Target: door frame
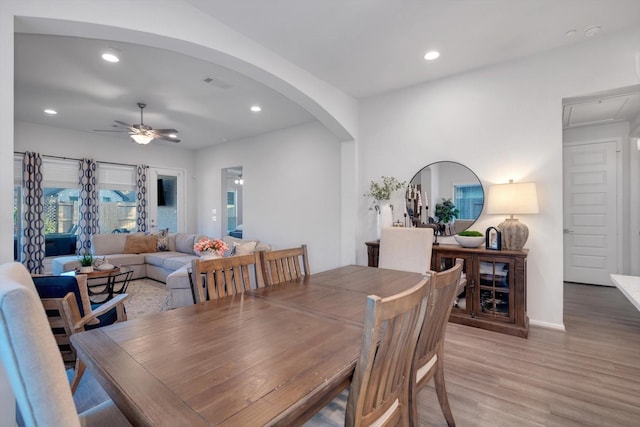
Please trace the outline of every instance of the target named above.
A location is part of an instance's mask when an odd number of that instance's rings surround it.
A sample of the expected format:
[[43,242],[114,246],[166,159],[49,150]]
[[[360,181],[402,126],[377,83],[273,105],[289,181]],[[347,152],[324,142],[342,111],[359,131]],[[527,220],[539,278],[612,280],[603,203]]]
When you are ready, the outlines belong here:
[[[601,138],[597,139],[567,142],[563,142],[563,157],[564,155],[564,147],[586,145],[601,143],[614,142],[616,153],[615,165],[616,169],[615,173],[616,177],[616,234],[615,239],[616,255],[616,267],[617,271],[613,273],[619,274],[623,272],[624,262],[622,255],[623,253],[623,241],[622,237],[623,229],[623,214],[622,197],[623,193],[622,176],[622,170],[623,166],[622,161],[621,151],[623,147],[622,138],[618,137],[612,137],[610,138]],[[563,233],[563,278],[565,274],[564,258],[566,253],[565,237]],[[564,217],[565,202],[564,186],[563,187],[563,219]],[[564,219],[563,220],[563,229],[565,228]],[[564,167],[563,165],[563,180],[564,178]]]
[[177,180],[177,186],[176,184],[177,194],[176,206],[177,218],[176,223],[178,228],[176,232],[186,232],[186,214],[185,210],[186,204],[186,183],[184,178],[186,174],[185,169],[179,169],[165,168],[149,166],[147,175],[148,183],[148,227],[150,232],[157,232],[157,180],[159,175],[175,176]]

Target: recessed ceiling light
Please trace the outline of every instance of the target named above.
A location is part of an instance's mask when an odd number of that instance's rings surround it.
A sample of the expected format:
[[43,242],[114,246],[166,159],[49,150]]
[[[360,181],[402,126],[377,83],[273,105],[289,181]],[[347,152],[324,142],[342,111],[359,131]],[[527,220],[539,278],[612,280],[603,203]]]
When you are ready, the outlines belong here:
[[114,48],[110,48],[103,52],[102,55],[102,59],[108,62],[115,63],[119,62],[120,59],[119,59],[117,50],[113,49]]
[[250,110],[253,112],[258,113],[256,112],[261,112],[262,108],[260,106],[256,105],[252,106],[251,106]]
[[441,54],[437,51],[429,51],[424,55],[424,59],[427,60],[433,60],[439,57],[440,55]]
[[56,115],[57,113],[57,111],[52,109],[45,109],[44,112],[45,114],[50,115]]
[[575,28],[570,30],[566,31],[564,35],[567,39],[568,38],[575,36],[576,32]]

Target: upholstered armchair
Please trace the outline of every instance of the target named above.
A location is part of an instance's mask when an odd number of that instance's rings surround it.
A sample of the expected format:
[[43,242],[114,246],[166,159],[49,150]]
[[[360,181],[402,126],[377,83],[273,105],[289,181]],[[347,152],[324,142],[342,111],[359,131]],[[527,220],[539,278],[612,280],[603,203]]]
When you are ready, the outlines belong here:
[[52,332],[42,303],[39,298],[31,276],[24,266],[18,263],[7,263],[0,266],[0,349],[0,358],[5,368],[24,423],[29,426],[68,427],[90,426],[101,427],[129,426],[130,424],[110,399],[79,414],[76,410],[62,359]]

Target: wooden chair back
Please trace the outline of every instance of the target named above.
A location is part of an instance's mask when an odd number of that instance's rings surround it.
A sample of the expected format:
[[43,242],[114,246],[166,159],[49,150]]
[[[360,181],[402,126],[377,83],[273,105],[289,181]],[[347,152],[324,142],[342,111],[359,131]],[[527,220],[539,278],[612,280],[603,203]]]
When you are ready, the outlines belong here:
[[264,287],[261,264],[261,259],[258,253],[233,256],[229,257],[203,260],[197,259],[192,261],[192,279],[195,290],[196,302],[202,302],[227,296],[239,294],[251,289],[251,276],[250,267],[253,267],[256,282],[255,287]]
[[262,263],[263,275],[265,285],[269,286],[311,275],[310,271],[306,245],[301,245],[301,247],[271,251],[261,251],[260,255]]
[[449,317],[457,294],[463,266],[463,259],[457,259],[455,265],[450,269],[440,272],[430,272],[430,278],[432,285],[427,311],[416,349],[411,384],[411,404],[412,418],[417,426],[417,403],[416,399],[418,391],[427,384],[430,379],[434,378],[436,391],[442,411],[449,426],[455,425],[448,401],[444,380],[444,364],[443,366],[445,332]]
[[409,426],[410,419],[409,406],[409,382],[414,352],[424,318],[430,283],[428,279],[423,279],[416,286],[399,294],[386,298],[382,298],[372,295],[367,298],[367,303],[363,341],[359,358],[356,366],[347,404],[345,422],[345,426],[368,426],[373,424],[383,426]]

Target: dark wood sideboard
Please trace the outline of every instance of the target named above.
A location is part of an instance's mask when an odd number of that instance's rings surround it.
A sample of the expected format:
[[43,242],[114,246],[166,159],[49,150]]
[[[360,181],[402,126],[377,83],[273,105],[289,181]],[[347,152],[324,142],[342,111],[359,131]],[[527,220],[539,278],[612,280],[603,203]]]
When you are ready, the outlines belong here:
[[[526,307],[527,275],[527,262],[528,250],[514,251],[506,250],[498,251],[482,248],[465,248],[455,244],[439,244],[432,247],[431,270],[440,271],[453,267],[456,258],[464,259],[464,270],[467,280],[467,284],[454,303],[449,321],[526,338],[528,334],[528,320]],[[365,242],[368,252],[368,266],[378,267],[379,241]]]

